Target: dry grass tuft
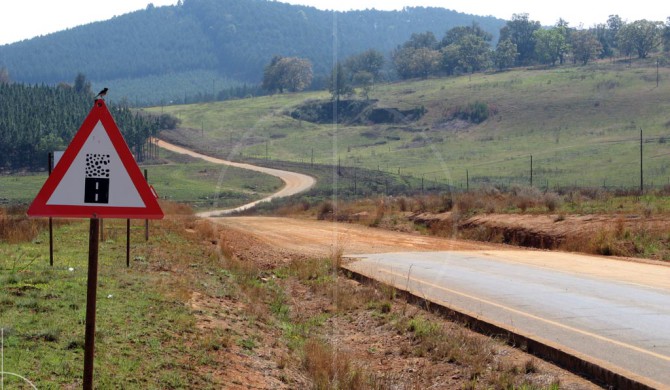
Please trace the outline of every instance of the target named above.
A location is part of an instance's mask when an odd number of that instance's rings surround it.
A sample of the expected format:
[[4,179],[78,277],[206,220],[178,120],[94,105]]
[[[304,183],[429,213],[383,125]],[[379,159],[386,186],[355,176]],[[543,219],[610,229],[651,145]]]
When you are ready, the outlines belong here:
[[304,368],[313,381],[315,389],[348,389],[352,390],[367,389],[367,376],[361,368],[355,366],[347,354],[334,350],[330,345],[323,341],[315,338],[310,338],[305,342],[303,350],[304,354],[303,363]]
[[8,208],[0,208],[0,240],[12,244],[30,241],[34,240],[41,231],[48,227],[48,218],[28,218],[26,214],[26,208],[22,207],[10,207]]

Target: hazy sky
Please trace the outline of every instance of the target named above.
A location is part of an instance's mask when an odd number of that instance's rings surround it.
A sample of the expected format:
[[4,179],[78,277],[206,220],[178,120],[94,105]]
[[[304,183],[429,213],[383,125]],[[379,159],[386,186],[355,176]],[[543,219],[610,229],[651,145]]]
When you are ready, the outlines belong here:
[[[509,20],[514,13],[528,13],[531,20],[539,21],[544,25],[553,25],[561,17],[574,27],[589,27],[606,21],[609,15],[617,14],[627,21],[643,19],[665,21],[670,14],[670,2],[662,0],[642,0],[580,1],[574,0],[552,1],[530,0],[288,0],[289,3],[308,5],[323,9],[332,9],[341,10],[375,8],[381,10],[400,9],[406,6],[435,6],[478,15],[490,15]],[[177,0],[58,0],[10,0],[3,3],[0,15],[0,44],[10,43],[100,20],[105,20],[114,16],[144,8],[150,2],[157,6],[175,4]]]

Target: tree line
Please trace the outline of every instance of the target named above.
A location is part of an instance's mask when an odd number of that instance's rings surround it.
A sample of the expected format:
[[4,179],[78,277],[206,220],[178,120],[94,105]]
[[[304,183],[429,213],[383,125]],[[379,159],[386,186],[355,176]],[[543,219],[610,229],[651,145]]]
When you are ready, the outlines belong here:
[[[470,25],[451,28],[439,40],[432,31],[412,34],[409,39],[389,52],[390,67],[385,70],[386,58],[382,52],[372,49],[351,56],[333,66],[327,85],[335,100],[352,92],[354,86],[358,86],[366,98],[372,85],[382,79],[404,79],[463,74],[493,69],[502,70],[517,66],[543,65],[552,66],[569,62],[585,65],[596,59],[619,57],[632,57],[645,58],[657,51],[670,51],[670,17],[664,22],[641,20],[627,23],[617,15],[610,16],[606,22],[587,29],[577,29],[569,27],[567,22],[561,19],[553,26],[543,29],[538,21],[532,21],[527,14],[516,14],[500,29],[498,42],[494,45],[492,34],[474,22]],[[301,67],[286,69],[279,68],[274,61],[266,65],[262,87],[270,92],[296,91],[309,87],[307,83],[278,87],[279,80],[288,78],[287,73],[302,73],[311,77],[310,61],[296,57],[286,58],[275,56],[286,61],[301,63]]]
[[[90,88],[90,83],[83,74],[79,74],[73,84],[62,83],[57,86],[37,85],[29,85],[18,83],[12,83],[6,78],[0,79],[0,171],[5,170],[28,169],[32,170],[47,167],[47,153],[66,148],[92,107],[94,95]],[[161,128],[176,127],[176,120],[168,116],[152,117],[133,112],[125,104],[108,104],[109,109],[131,150],[139,161],[147,157],[149,137],[155,136]]]
[[439,42],[431,31],[413,35],[409,40],[394,50],[391,55],[394,67],[399,77],[404,79],[409,78],[468,73],[494,68],[500,70],[516,66],[541,65],[553,66],[570,61],[575,64],[585,65],[591,61],[611,57],[632,57],[645,58],[650,54],[661,49],[667,51],[670,47],[670,17],[666,23],[654,21],[642,20],[626,23],[617,15],[610,16],[607,22],[588,29],[580,29],[570,28],[567,22],[561,19],[552,27],[542,28],[539,22],[530,20],[527,14],[515,14],[500,31],[499,40],[494,48],[491,44],[491,35],[475,24],[469,26],[452,28]]

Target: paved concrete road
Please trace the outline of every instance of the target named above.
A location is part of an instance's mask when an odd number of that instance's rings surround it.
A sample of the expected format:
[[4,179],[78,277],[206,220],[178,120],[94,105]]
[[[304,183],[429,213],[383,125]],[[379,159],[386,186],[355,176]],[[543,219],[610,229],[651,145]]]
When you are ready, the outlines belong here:
[[[658,388],[670,388],[670,289],[659,283],[648,285],[630,282],[630,278],[607,277],[563,271],[556,268],[496,259],[495,251],[485,252],[422,252],[355,255],[358,260],[348,264],[347,268],[378,280],[384,281],[423,297],[553,345],[572,350],[576,354],[635,379],[648,378],[647,382]],[[634,265],[642,272],[668,274],[668,267],[642,263]],[[555,253],[535,252],[540,264],[543,256],[555,260]]]

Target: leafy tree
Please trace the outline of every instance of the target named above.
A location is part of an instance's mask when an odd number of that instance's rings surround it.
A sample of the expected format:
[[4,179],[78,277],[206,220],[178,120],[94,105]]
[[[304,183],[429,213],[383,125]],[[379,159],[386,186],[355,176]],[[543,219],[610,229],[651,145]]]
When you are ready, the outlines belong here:
[[568,22],[561,18],[556,24],[554,28],[563,38],[564,44],[560,47],[558,49],[559,62],[561,65],[564,64],[566,55],[570,50],[571,35],[574,30],[570,28]]
[[313,76],[311,61],[303,58],[291,57],[282,59],[279,63],[283,65],[283,73],[282,82],[291,92],[295,92],[303,90],[311,84]]
[[372,81],[379,80],[385,61],[382,53],[374,49],[369,49],[361,53],[350,56],[345,61],[343,66],[345,67],[347,72],[353,77],[360,72],[364,72],[372,75]]
[[564,34],[564,29],[560,27],[555,27],[550,29],[541,29],[534,32],[533,35],[536,42],[535,51],[537,60],[545,64],[556,65],[556,62],[563,59],[568,46],[566,39],[566,34]]
[[516,59],[518,55],[517,49],[515,44],[511,40],[507,39],[499,42],[493,55],[494,62],[496,67],[500,70],[506,69],[512,67],[516,63]]
[[415,77],[412,68],[412,57],[415,50],[416,49],[403,47],[399,47],[392,51],[391,56],[394,68],[398,76],[402,79],[406,79],[410,78]]
[[411,64],[411,68],[414,75],[419,76],[425,79],[430,75],[434,73],[438,70],[441,56],[438,50],[429,49],[424,47],[415,50],[412,56]]
[[440,67],[446,74],[452,74],[461,69],[472,72],[486,68],[490,61],[490,42],[492,35],[483,30],[474,22],[472,25],[468,26],[455,27],[447,31],[440,44],[441,50]]
[[656,50],[661,43],[661,34],[663,26],[662,22],[656,22],[645,20],[639,20],[632,23],[622,26],[617,35],[618,43],[626,52],[629,56],[634,52],[638,54],[638,58],[646,58],[650,52]]
[[392,53],[392,58],[396,71],[401,79],[405,79],[418,77],[425,78],[438,72],[440,68],[440,63],[443,55],[437,50],[422,47],[417,49],[409,48],[402,48],[397,50]]
[[617,15],[610,15],[606,23],[602,24],[598,24],[595,28],[597,38],[601,45],[602,49],[600,54],[600,58],[613,57],[616,53],[617,47],[617,35],[622,26],[625,24],[621,18]]
[[277,55],[272,58],[271,62],[267,65],[264,70],[262,84],[262,88],[266,90],[271,92],[278,91],[283,94],[283,87],[280,82],[281,78],[278,65],[280,61],[283,57]]
[[440,69],[448,75],[452,75],[457,73],[460,69],[461,64],[459,60],[460,52],[459,54],[460,46],[456,44],[451,44],[440,49],[440,56],[441,54],[440,63]]
[[353,90],[348,80],[345,69],[342,64],[338,62],[331,72],[331,76],[329,84],[329,91],[332,95],[332,99],[339,104],[341,96],[346,96],[352,93]]
[[432,31],[427,31],[423,33],[413,33],[408,41],[403,44],[403,47],[408,48],[416,49],[423,48],[433,49],[437,47],[437,41]]
[[353,83],[356,85],[361,87],[361,96],[368,100],[369,100],[369,94],[372,89],[374,85],[374,76],[372,73],[365,71],[358,71],[353,77]]
[[585,66],[589,61],[598,57],[602,51],[602,44],[597,38],[594,32],[586,30],[577,30],[572,35],[572,50],[575,61],[579,61]]
[[463,68],[471,72],[479,71],[485,69],[490,64],[491,52],[489,44],[481,37],[474,34],[463,36],[458,46],[459,63]]
[[492,34],[484,30],[474,21],[471,26],[458,26],[448,30],[440,43],[440,47],[444,47],[448,46],[452,44],[458,44],[462,41],[465,36],[473,35],[479,37],[485,41],[490,42],[493,38]]
[[310,85],[313,77],[311,61],[302,58],[290,57],[274,56],[270,63],[265,67],[263,79],[262,87],[270,92],[279,91],[279,93],[283,93],[285,89],[294,92],[303,90]]
[[535,40],[533,33],[541,28],[540,22],[529,20],[528,14],[513,14],[512,20],[508,21],[504,27],[500,31],[500,40],[503,41],[509,39],[512,43],[516,45],[518,54],[517,61],[517,65],[526,65],[533,62],[535,54]]

